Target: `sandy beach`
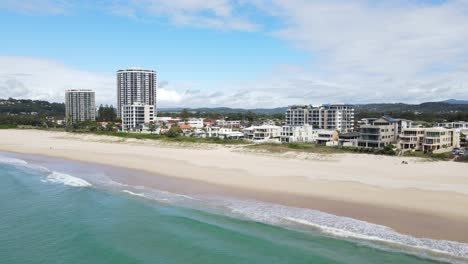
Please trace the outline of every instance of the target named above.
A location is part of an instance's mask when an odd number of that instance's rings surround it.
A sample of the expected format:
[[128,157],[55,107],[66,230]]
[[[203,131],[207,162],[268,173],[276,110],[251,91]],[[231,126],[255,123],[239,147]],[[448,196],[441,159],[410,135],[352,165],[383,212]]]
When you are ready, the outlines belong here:
[[[229,146],[198,144],[180,144],[149,140],[125,139],[114,137],[33,130],[0,130],[0,150],[54,157],[144,171],[145,173],[124,177],[120,175],[118,181],[129,184],[163,187],[181,193],[198,193],[223,194],[261,200],[285,205],[315,209],[333,214],[350,217],[391,227],[399,232],[421,237],[468,242],[468,164],[420,159],[357,154],[310,154],[293,152],[287,153],[257,153],[240,146]],[[407,165],[401,164],[402,159],[408,161]]]

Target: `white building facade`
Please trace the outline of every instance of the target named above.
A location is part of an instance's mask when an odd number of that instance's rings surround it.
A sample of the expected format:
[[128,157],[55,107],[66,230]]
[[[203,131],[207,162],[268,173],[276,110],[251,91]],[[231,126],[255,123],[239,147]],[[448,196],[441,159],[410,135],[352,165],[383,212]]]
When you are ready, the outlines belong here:
[[259,142],[279,142],[279,138],[281,133],[281,127],[279,126],[264,125],[260,126],[255,126],[249,127],[244,129],[244,139],[249,141],[261,143]]
[[318,136],[318,130],[314,130],[312,126],[310,125],[284,125],[286,126],[282,126],[281,134],[280,135],[280,139],[281,143],[315,143]]
[[156,112],[157,84],[157,79],[156,72],[152,70],[147,70],[136,68],[131,68],[117,71],[117,116],[121,118],[122,107],[125,105],[132,105],[135,103],[140,103],[144,105],[154,105],[154,109]]
[[288,108],[285,115],[286,125],[312,125],[315,129],[335,130],[341,132],[349,132],[354,130],[354,108],[352,105],[342,104],[330,104],[328,105],[324,105],[317,107],[313,107],[309,105],[295,106]]
[[146,105],[139,103],[135,103],[131,105],[126,105],[122,106],[122,111],[121,115],[122,121],[122,131],[134,132],[138,132],[147,131],[149,128],[150,123],[155,121],[155,105]]
[[83,89],[73,89],[65,91],[65,123],[69,124],[77,122],[90,121],[95,121],[96,117],[95,92],[91,90]]

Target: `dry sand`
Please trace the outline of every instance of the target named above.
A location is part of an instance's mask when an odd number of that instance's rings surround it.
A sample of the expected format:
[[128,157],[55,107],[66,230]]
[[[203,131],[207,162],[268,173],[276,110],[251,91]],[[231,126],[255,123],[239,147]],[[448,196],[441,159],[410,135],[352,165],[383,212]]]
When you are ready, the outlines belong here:
[[[328,155],[324,154],[288,153],[279,154],[263,153],[253,153],[240,146],[224,146],[200,144],[177,144],[151,140],[124,139],[115,137],[29,130],[0,130],[0,150],[49,156],[145,171],[157,176],[146,174],[142,176],[125,177],[118,179],[125,183],[161,187],[161,181],[165,181],[168,189],[186,193],[201,193],[224,194],[255,199],[287,205],[315,209],[338,215],[346,216],[391,227],[400,232],[422,237],[468,242],[468,164],[442,161],[431,161],[415,158],[405,158],[357,154],[340,154]],[[402,159],[408,161],[408,165],[401,164]]]

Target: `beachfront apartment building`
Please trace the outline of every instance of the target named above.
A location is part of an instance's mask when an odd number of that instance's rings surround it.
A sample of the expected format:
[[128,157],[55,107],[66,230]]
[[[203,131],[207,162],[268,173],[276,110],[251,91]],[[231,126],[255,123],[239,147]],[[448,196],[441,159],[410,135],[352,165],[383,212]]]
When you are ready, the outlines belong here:
[[290,107],[286,110],[285,117],[285,122],[287,126],[300,126],[309,125],[309,115],[312,110],[313,107],[309,105],[296,105]]
[[65,123],[69,124],[86,121],[95,121],[96,117],[95,96],[95,92],[91,90],[85,89],[71,89],[65,91]]
[[128,68],[130,69],[118,70],[117,73],[117,116],[121,118],[122,107],[125,105],[132,105],[135,103],[139,103],[145,105],[154,105],[154,110],[156,113],[157,79],[156,72],[152,70],[148,70],[137,68]]
[[149,124],[155,121],[155,105],[147,105],[140,103],[135,103],[130,105],[123,105],[121,114],[122,122],[122,131],[131,132],[141,132],[149,130]]
[[427,129],[418,127],[416,128],[408,128],[402,129],[402,132],[400,133],[399,140],[399,144],[398,146],[400,150],[405,151],[412,150],[421,151],[423,148],[423,146],[425,131]]
[[349,132],[354,130],[354,108],[352,105],[342,104],[329,104],[316,107],[308,105],[298,105],[289,107],[286,111],[285,115],[286,125],[295,125],[299,126],[306,125],[312,125],[315,129],[335,130],[341,132]]
[[400,129],[400,120],[392,118],[387,116],[383,116],[383,117],[370,120],[366,124],[362,124],[359,129],[360,137],[358,141],[358,147],[375,148],[383,148],[384,146],[397,143],[397,141]]
[[425,129],[424,133],[424,137],[422,145],[422,151],[427,152],[436,153],[447,152],[455,148],[460,148],[460,131],[456,129],[449,129],[438,127],[434,128],[429,128]]
[[243,131],[244,133],[244,139],[249,141],[256,142],[265,142],[269,141],[274,142],[279,142],[279,138],[281,133],[281,127],[279,126],[266,125],[263,125],[259,126],[253,126],[246,128],[245,127]]
[[318,130],[314,129],[311,125],[286,125],[281,127],[280,139],[281,143],[312,143],[316,141],[318,134]]

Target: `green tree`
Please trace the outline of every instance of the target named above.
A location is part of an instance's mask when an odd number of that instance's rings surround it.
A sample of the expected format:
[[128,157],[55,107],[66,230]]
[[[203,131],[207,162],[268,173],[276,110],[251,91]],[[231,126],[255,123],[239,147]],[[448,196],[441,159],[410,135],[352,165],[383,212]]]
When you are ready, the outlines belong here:
[[150,122],[148,127],[150,132],[151,132],[152,135],[154,132],[157,128],[156,124],[152,121]]
[[181,113],[180,116],[182,119],[186,119],[190,117],[190,114],[188,110],[184,108]]
[[183,132],[181,128],[179,126],[173,125],[169,130],[167,134],[167,136],[171,138],[175,138],[181,135]]

